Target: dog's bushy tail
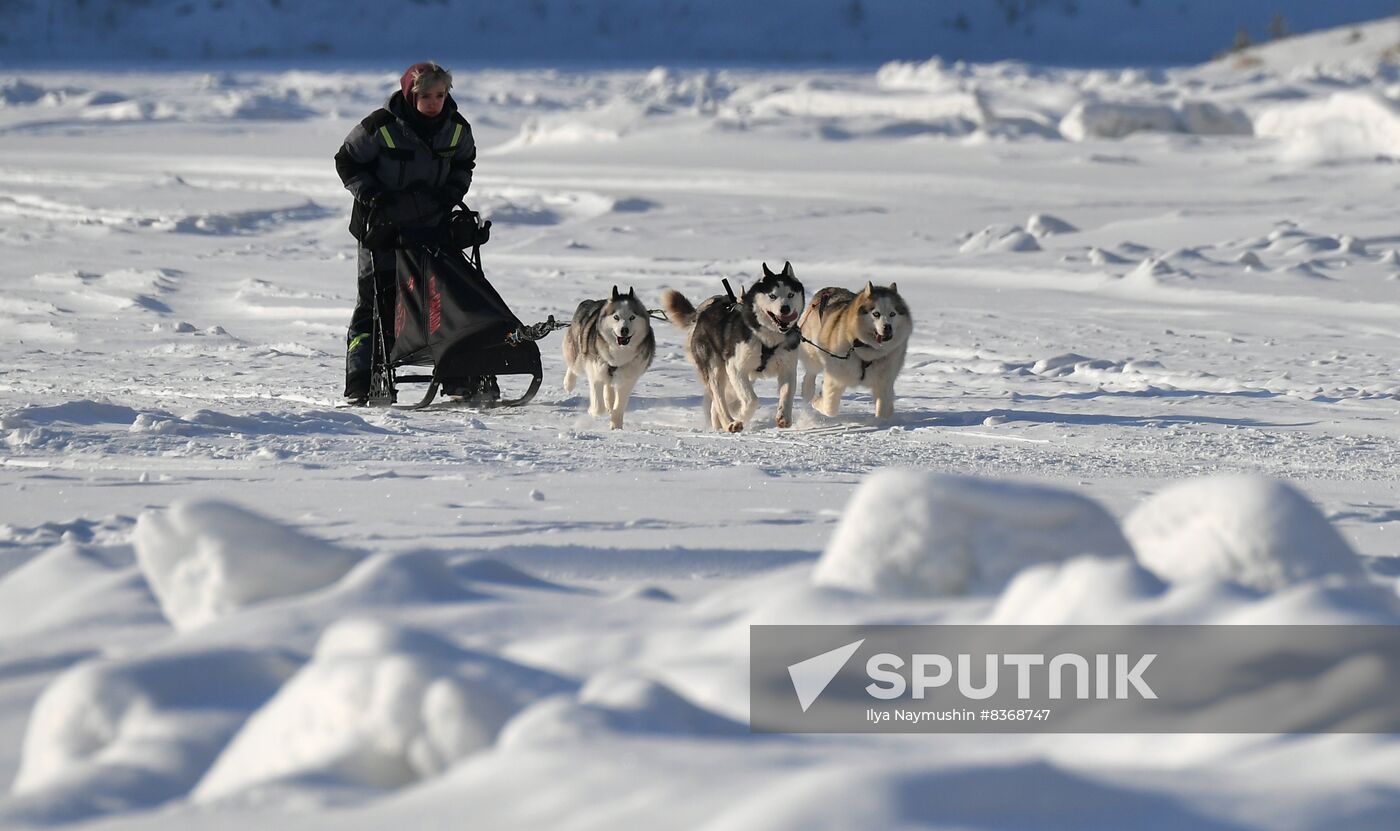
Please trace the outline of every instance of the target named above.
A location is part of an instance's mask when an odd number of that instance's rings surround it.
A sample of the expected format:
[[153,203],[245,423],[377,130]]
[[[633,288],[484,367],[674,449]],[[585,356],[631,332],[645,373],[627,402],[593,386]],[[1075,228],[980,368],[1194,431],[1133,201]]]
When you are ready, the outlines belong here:
[[689,329],[694,325],[697,315],[697,309],[686,297],[677,291],[668,289],[661,294],[661,301],[662,309],[670,322],[683,329]]

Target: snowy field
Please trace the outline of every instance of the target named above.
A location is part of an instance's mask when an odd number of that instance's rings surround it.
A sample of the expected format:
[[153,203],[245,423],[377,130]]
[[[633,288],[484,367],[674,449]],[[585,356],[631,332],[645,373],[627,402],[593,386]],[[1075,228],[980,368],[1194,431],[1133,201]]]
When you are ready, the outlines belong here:
[[[1398,37],[1391,22],[1286,41],[1247,59],[1172,70],[1057,70],[1014,64],[889,64],[876,71],[461,72],[454,93],[483,147],[470,201],[495,221],[486,274],[526,323],[630,285],[654,309],[664,287],[701,299],[790,259],[807,289],[897,281],[917,321],[891,424],[875,423],[869,393],[850,393],[835,419],[800,404],[793,430],[772,427],[777,390],[766,384],[757,423],[738,436],[709,432],[680,331],[657,323],[658,353],[619,432],[588,416],[586,398],[563,392],[559,334],[543,342],[547,380],[534,404],[513,411],[336,409],[355,270],[346,196],[330,160],[344,135],[394,88],[398,71],[34,72],[0,77],[0,681],[0,827],[375,829],[1393,828],[1400,802],[1400,741],[1388,736],[749,736],[747,626],[756,623],[1399,623],[1400,226],[1395,218],[1400,148],[1400,72],[1378,58]],[[898,536],[901,555],[963,570],[960,579],[910,580],[885,545],[913,504],[934,520]],[[870,473],[885,467],[982,478],[974,481]]]

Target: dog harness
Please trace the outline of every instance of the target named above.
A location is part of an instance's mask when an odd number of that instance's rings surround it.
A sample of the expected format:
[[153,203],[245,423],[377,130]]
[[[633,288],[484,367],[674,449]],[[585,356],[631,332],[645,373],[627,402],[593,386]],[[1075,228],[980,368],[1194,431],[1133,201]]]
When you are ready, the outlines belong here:
[[[802,321],[799,321],[799,327],[805,320],[807,315],[814,311],[819,314],[823,312],[835,293],[838,289],[834,287],[828,287],[820,290],[814,295],[803,315]],[[871,347],[858,339],[854,340],[851,347],[845,355],[838,355],[827,350],[813,341],[801,337],[799,332],[799,339],[804,340],[829,356],[843,360],[853,357],[857,348],[869,348]],[[861,361],[861,371],[860,380],[863,381],[868,368],[873,365],[874,360],[857,359]]]
[[772,347],[766,345],[761,348],[761,360],[756,372],[761,374],[765,369],[770,359],[780,350],[795,350],[801,342],[800,330],[793,328],[786,334],[784,342]]
[[[857,357],[861,362],[861,371],[860,380],[863,381],[867,370],[874,362],[874,360],[859,359],[857,355]],[[857,348],[870,348],[869,345],[864,343],[858,339],[853,341],[849,355],[854,355]]]

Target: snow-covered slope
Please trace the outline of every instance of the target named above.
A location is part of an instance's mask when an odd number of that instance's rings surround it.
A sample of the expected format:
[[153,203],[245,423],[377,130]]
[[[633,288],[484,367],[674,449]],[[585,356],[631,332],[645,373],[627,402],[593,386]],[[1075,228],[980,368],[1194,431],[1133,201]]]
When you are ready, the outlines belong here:
[[221,0],[5,0],[0,6],[7,24],[0,33],[0,57],[29,61],[195,60],[278,57],[344,63],[382,60],[403,64],[429,54],[440,60],[474,64],[507,62],[546,66],[571,61],[625,65],[703,61],[744,64],[862,62],[896,59],[996,60],[1017,59],[1070,65],[1161,64],[1203,61],[1229,47],[1242,28],[1259,42],[1280,31],[1303,32],[1381,17],[1396,12],[1390,0],[1348,0],[1342,4],[1300,0],[1024,0],[786,0],[758,3],[734,0],[353,0],[225,2]]
[[[394,87],[400,68],[8,69],[0,79],[0,667],[0,827],[336,829],[455,827],[530,829],[1076,828],[1390,829],[1400,808],[1400,742],[1389,736],[749,736],[748,627],[764,623],[1397,624],[1400,449],[1400,239],[1394,216],[1400,88],[1384,59],[1391,21],[1282,42],[1197,67],[1080,69],[919,59],[849,70],[663,67],[643,70],[463,69],[454,92],[483,146],[470,201],[496,222],[485,272],[526,322],[568,316],[579,301],[630,285],[653,308],[665,287],[701,299],[789,259],[808,288],[897,282],[917,320],[891,423],[875,423],[868,391],[850,391],[836,419],[798,403],[793,430],[771,427],[776,389],[760,383],[760,418],[737,436],[708,431],[682,331],[658,322],[658,353],[619,432],[586,415],[586,397],[563,392],[559,334],[543,341],[546,382],[532,405],[513,411],[336,409],[355,268],[346,197],[330,161],[344,134]],[[117,29],[169,8],[155,3],[111,5]]]

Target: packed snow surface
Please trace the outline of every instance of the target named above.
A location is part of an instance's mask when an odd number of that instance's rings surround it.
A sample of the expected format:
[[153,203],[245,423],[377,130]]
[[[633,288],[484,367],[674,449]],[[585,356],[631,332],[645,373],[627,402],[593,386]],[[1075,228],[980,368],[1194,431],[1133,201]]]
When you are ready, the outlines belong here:
[[[542,341],[546,379],[524,409],[337,409],[356,257],[331,156],[351,127],[385,99],[411,55],[376,67],[39,68],[0,75],[0,776],[0,828],[383,830],[470,822],[483,828],[1040,828],[1390,829],[1400,808],[1400,742],[1387,735],[752,736],[747,732],[749,626],[776,623],[1397,624],[1400,446],[1400,238],[1395,219],[1395,24],[1385,21],[1292,39],[1189,68],[1072,69],[917,57],[875,69],[460,69],[454,92],[482,147],[470,202],[495,222],[484,270],[522,320],[567,319],[579,301],[631,286],[651,309],[667,287],[704,299],[788,260],[808,289],[897,284],[917,320],[890,421],[876,421],[868,392],[851,391],[835,419],[798,402],[793,429],[773,428],[771,386],[748,431],[713,433],[678,329],[658,324],[656,361],[637,386],[622,431],[587,415],[587,398],[563,393],[559,334]],[[116,4],[112,27],[168,35],[184,26],[167,3]],[[306,33],[291,25],[268,30],[274,52]],[[55,32],[78,25],[73,4],[56,3]],[[74,48],[110,35],[96,14]],[[280,3],[292,24],[324,5]],[[44,4],[9,4],[30,25]],[[192,2],[190,16],[233,15]]]

